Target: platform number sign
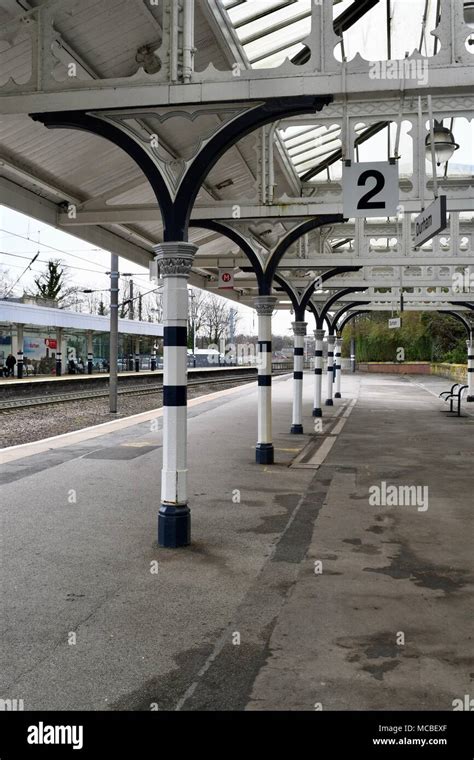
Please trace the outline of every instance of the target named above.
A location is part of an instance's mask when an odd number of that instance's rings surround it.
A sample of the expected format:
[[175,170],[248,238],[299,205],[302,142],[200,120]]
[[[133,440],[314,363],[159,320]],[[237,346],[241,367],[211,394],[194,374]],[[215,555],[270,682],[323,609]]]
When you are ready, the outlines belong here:
[[234,285],[234,274],[233,270],[229,269],[219,269],[219,289],[232,289]]
[[394,162],[386,162],[370,162],[360,163],[346,162],[343,173],[343,213],[346,218],[396,216],[399,203],[398,165]]

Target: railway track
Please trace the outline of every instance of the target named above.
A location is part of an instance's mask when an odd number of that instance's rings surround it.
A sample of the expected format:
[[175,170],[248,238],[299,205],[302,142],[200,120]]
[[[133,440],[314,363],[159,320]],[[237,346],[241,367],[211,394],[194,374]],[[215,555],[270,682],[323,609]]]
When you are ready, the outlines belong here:
[[[92,390],[74,391],[58,394],[51,394],[34,397],[25,397],[0,401],[0,415],[22,409],[80,400],[85,400],[108,397],[110,391],[106,390]],[[229,376],[218,378],[206,378],[198,380],[188,380],[188,387],[195,387],[201,385],[208,386],[212,385],[240,383],[244,381],[256,381],[257,377],[254,372],[233,377]],[[139,387],[118,388],[118,395],[149,395],[162,392],[163,384],[159,384]],[[284,371],[276,371],[275,375],[284,373]]]

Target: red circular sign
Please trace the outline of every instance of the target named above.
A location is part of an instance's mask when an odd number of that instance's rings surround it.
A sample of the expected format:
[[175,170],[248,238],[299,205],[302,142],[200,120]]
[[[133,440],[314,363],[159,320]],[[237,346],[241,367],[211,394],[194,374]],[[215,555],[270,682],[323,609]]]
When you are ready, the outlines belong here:
[[226,272],[222,274],[222,279],[224,282],[228,282],[231,281],[232,278],[230,273]]

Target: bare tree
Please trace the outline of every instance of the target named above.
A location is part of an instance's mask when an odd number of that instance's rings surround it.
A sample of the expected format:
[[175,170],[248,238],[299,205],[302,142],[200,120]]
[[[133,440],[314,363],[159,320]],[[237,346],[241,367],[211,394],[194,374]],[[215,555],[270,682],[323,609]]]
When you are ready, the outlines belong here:
[[[215,344],[219,344],[220,340],[226,337],[228,332],[231,315],[231,307],[227,301],[223,298],[207,292],[203,298],[200,316],[200,329],[206,340],[210,343]],[[235,326],[237,319],[234,315],[233,320]]]
[[80,311],[89,314],[95,314],[105,316],[109,313],[110,301],[110,296],[108,292],[97,291],[91,293],[83,294],[79,302],[81,307]]
[[0,267],[0,298],[4,298],[10,290],[13,284],[13,280],[11,278],[9,274],[9,270],[4,267]]
[[144,294],[142,300],[142,318],[144,321],[161,323],[163,319],[163,297],[161,291],[154,291],[150,293]]

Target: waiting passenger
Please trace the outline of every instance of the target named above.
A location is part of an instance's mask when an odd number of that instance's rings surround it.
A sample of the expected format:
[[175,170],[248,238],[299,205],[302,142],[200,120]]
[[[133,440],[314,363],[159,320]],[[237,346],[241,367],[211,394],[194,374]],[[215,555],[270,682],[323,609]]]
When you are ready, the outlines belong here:
[[14,368],[16,364],[16,358],[10,353],[7,357],[5,364],[7,369],[7,373],[6,375],[7,377],[12,376],[14,376]]

